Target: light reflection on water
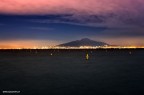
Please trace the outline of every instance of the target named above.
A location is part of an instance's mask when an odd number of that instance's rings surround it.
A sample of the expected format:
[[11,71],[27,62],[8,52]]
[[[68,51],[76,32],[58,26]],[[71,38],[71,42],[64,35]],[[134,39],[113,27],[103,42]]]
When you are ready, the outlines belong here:
[[[90,95],[88,94],[106,95],[104,94],[115,95],[142,95],[143,91],[144,69],[143,61],[144,62],[143,55],[144,57],[144,50],[130,50],[132,51],[126,50],[67,50],[69,51],[61,50],[24,50],[22,51],[0,51],[0,88],[7,90],[17,90],[24,94],[57,94],[55,95],[62,94],[66,94],[73,95],[77,94],[84,95],[82,94]],[[87,53],[90,55],[88,60],[85,59]]]

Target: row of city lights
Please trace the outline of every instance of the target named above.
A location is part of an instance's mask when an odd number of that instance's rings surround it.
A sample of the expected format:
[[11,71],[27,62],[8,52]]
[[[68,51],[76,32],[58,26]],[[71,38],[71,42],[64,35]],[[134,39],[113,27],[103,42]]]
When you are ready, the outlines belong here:
[[131,49],[144,48],[144,46],[87,46],[73,47],[66,47],[58,46],[54,46],[46,47],[48,46],[40,47],[36,47],[36,46],[32,48],[0,48],[1,49]]

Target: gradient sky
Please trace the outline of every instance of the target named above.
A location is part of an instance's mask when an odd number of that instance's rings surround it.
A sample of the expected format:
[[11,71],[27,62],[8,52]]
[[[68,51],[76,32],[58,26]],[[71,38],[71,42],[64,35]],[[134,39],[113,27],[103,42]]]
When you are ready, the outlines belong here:
[[16,47],[25,48],[37,46],[51,46],[66,42],[83,38],[89,38],[94,40],[103,41],[109,44],[116,45],[144,45],[144,11],[143,13],[144,7],[144,0],[0,0],[0,48],[18,48]]

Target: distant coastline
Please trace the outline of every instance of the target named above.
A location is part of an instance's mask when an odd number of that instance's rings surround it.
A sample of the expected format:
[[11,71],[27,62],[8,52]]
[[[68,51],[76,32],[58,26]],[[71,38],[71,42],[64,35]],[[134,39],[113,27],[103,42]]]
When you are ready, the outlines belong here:
[[29,50],[27,49],[35,50],[37,49],[42,50],[49,50],[53,49],[60,50],[71,50],[76,49],[80,50],[85,49],[144,49],[144,46],[102,46],[98,47],[100,46],[94,47],[86,46],[83,46],[79,47],[41,47],[27,48],[0,48],[0,50]]

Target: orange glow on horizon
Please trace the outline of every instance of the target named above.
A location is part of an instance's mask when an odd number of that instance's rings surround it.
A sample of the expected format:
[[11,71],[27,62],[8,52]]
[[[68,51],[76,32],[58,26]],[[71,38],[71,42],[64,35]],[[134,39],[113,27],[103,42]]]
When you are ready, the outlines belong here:
[[11,49],[26,48],[30,48],[39,47],[37,48],[44,46],[53,46],[59,44],[55,41],[51,41],[39,40],[20,40],[16,41],[0,41],[0,49]]
[[[0,49],[24,49],[22,48],[29,49],[41,48],[43,49],[55,46],[66,42],[55,41],[51,40],[17,40],[15,41],[0,41]],[[117,40],[111,39],[104,39],[99,41],[105,42],[113,46],[108,47],[106,48],[117,47],[117,46],[120,47],[118,46],[122,47],[137,48],[144,48],[144,46],[143,42],[139,42],[143,40],[141,39],[136,39],[138,40],[134,39],[133,40],[131,39],[126,38],[124,39],[115,39]],[[118,43],[120,44],[115,44]],[[96,39],[95,40],[96,42]]]

